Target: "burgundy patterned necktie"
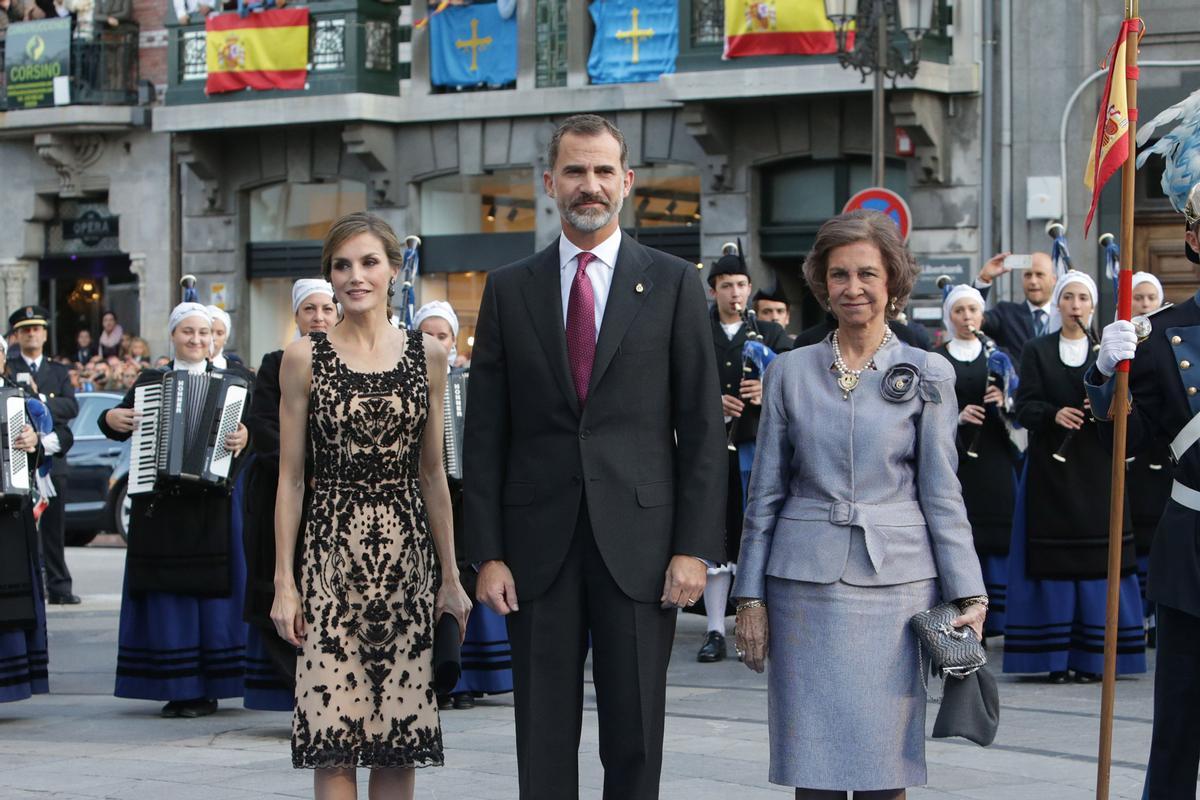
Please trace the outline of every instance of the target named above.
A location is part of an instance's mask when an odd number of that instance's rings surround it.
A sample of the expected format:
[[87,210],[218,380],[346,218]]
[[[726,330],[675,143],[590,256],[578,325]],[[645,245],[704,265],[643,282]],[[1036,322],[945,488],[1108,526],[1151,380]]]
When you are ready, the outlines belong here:
[[577,257],[577,270],[570,289],[567,312],[566,335],[569,360],[573,380],[581,408],[586,404],[589,383],[594,361],[596,342],[594,291],[586,272],[587,266],[596,257],[591,252],[580,252]]

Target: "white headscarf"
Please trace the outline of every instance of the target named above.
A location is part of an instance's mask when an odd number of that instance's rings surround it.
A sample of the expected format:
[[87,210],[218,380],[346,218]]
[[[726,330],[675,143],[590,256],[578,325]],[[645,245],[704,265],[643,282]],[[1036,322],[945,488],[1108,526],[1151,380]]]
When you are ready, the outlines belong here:
[[297,313],[300,307],[307,298],[313,294],[318,293],[327,294],[332,300],[334,293],[331,284],[323,279],[310,279],[298,279],[293,286],[292,292],[293,314]]
[[418,309],[414,316],[413,321],[414,328],[418,328],[424,320],[435,317],[444,319],[450,324],[453,336],[457,338],[460,327],[458,318],[451,305],[446,301],[436,300],[425,304]]
[[422,322],[430,318],[440,318],[446,320],[451,327],[453,339],[451,345],[447,364],[452,368],[457,358],[456,342],[460,327],[458,318],[451,305],[446,301],[436,300],[425,304],[418,309],[413,318],[413,330],[419,330]]
[[1047,326],[1047,332],[1052,333],[1061,330],[1062,326],[1061,312],[1059,310],[1059,303],[1066,286],[1073,283],[1083,285],[1088,291],[1092,301],[1093,309],[1092,313],[1083,323],[1085,327],[1090,325],[1098,300],[1098,291],[1095,281],[1085,273],[1072,269],[1056,280],[1052,297],[1050,314]]
[[[169,317],[168,326],[168,335],[173,336],[174,331],[182,321],[193,316],[201,317],[210,327],[212,319],[208,309],[204,305],[193,302],[183,302],[174,307]],[[169,344],[170,355],[174,361],[175,355],[173,339]]]
[[1157,291],[1159,299],[1159,308],[1165,303],[1165,297],[1162,285],[1159,279],[1153,274],[1143,271],[1137,271],[1132,278],[1131,292],[1141,283],[1149,283],[1153,285]]
[[[222,321],[226,329],[226,343],[232,332],[231,318],[228,313],[222,309],[214,305],[208,305],[206,308],[210,315],[213,321]],[[214,349],[216,345],[214,336],[211,354],[211,358],[215,366],[224,370],[227,366],[227,359],[223,356],[224,346],[219,350]]]
[[943,326],[951,338],[956,337],[957,333],[951,318],[952,311],[957,304],[964,299],[974,301],[979,307],[982,312],[986,306],[983,296],[975,287],[965,284],[955,285],[943,300]]

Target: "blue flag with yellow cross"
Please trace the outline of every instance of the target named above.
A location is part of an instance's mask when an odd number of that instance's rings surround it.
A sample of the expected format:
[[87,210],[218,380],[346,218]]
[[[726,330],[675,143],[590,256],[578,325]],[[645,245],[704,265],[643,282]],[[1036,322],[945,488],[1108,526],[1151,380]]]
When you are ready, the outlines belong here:
[[504,19],[497,3],[474,3],[467,6],[449,6],[429,19],[430,40],[431,80],[434,86],[452,87],[456,86],[499,85],[515,83],[517,75],[517,22],[515,14]]
[[596,28],[587,69],[593,84],[601,84],[656,81],[660,75],[673,73],[679,48],[679,4],[677,0],[593,0],[589,8]]

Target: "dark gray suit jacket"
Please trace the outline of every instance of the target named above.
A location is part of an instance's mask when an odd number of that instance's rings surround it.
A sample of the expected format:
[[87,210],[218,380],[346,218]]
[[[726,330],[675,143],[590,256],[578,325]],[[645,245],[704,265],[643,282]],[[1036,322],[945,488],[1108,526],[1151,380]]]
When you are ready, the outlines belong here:
[[718,561],[723,558],[723,518],[727,464],[724,428],[714,358],[704,343],[710,332],[704,293],[693,264],[641,245],[623,234],[598,339],[586,407],[580,409],[569,368],[561,298],[558,244],[488,274],[475,331],[464,447],[464,505],[468,559],[475,562],[502,558],[512,570],[520,600],[534,599],[548,589],[564,562],[584,499],[599,550],[616,583],[633,600],[656,603],[661,594],[665,569],[671,556],[682,553]]

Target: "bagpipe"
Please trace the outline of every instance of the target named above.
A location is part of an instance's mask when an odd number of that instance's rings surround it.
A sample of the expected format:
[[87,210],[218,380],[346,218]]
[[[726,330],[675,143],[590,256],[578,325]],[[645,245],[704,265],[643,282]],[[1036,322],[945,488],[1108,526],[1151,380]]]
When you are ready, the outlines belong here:
[[[755,311],[740,304],[735,304],[735,308],[739,314],[746,329],[746,339],[742,347],[742,380],[761,380],[766,369],[777,355],[765,342],[757,321],[757,316]],[[727,438],[727,448],[732,452],[737,452],[736,442],[742,416],[733,419],[730,425]],[[727,242],[722,247],[722,255],[735,255],[744,262],[739,243]]]
[[[1079,429],[1068,429],[1057,451],[1051,455],[1055,460],[1065,464],[1068,460],[1067,455],[1074,438]],[[1086,325],[1080,316],[1072,317],[1077,324],[1085,333],[1094,353],[1100,350],[1100,342],[1090,325]],[[1085,415],[1085,424],[1087,421],[1086,409],[1081,405],[1080,409]]]
[[[1019,382],[1018,374],[1010,356],[998,347],[994,340],[973,326],[969,326],[969,330],[981,343],[986,360],[987,377],[984,394],[979,403],[985,410],[985,414],[998,414],[1015,446],[1023,450],[1024,432],[1016,422],[1009,417],[1013,406]],[[984,430],[984,425],[978,426],[966,448],[966,455],[970,458],[978,458]],[[989,389],[994,386],[1000,388],[1003,396],[1003,404],[993,412],[986,403],[986,397]],[[946,275],[938,276],[936,286],[943,291],[943,302],[953,288],[952,279]]]

